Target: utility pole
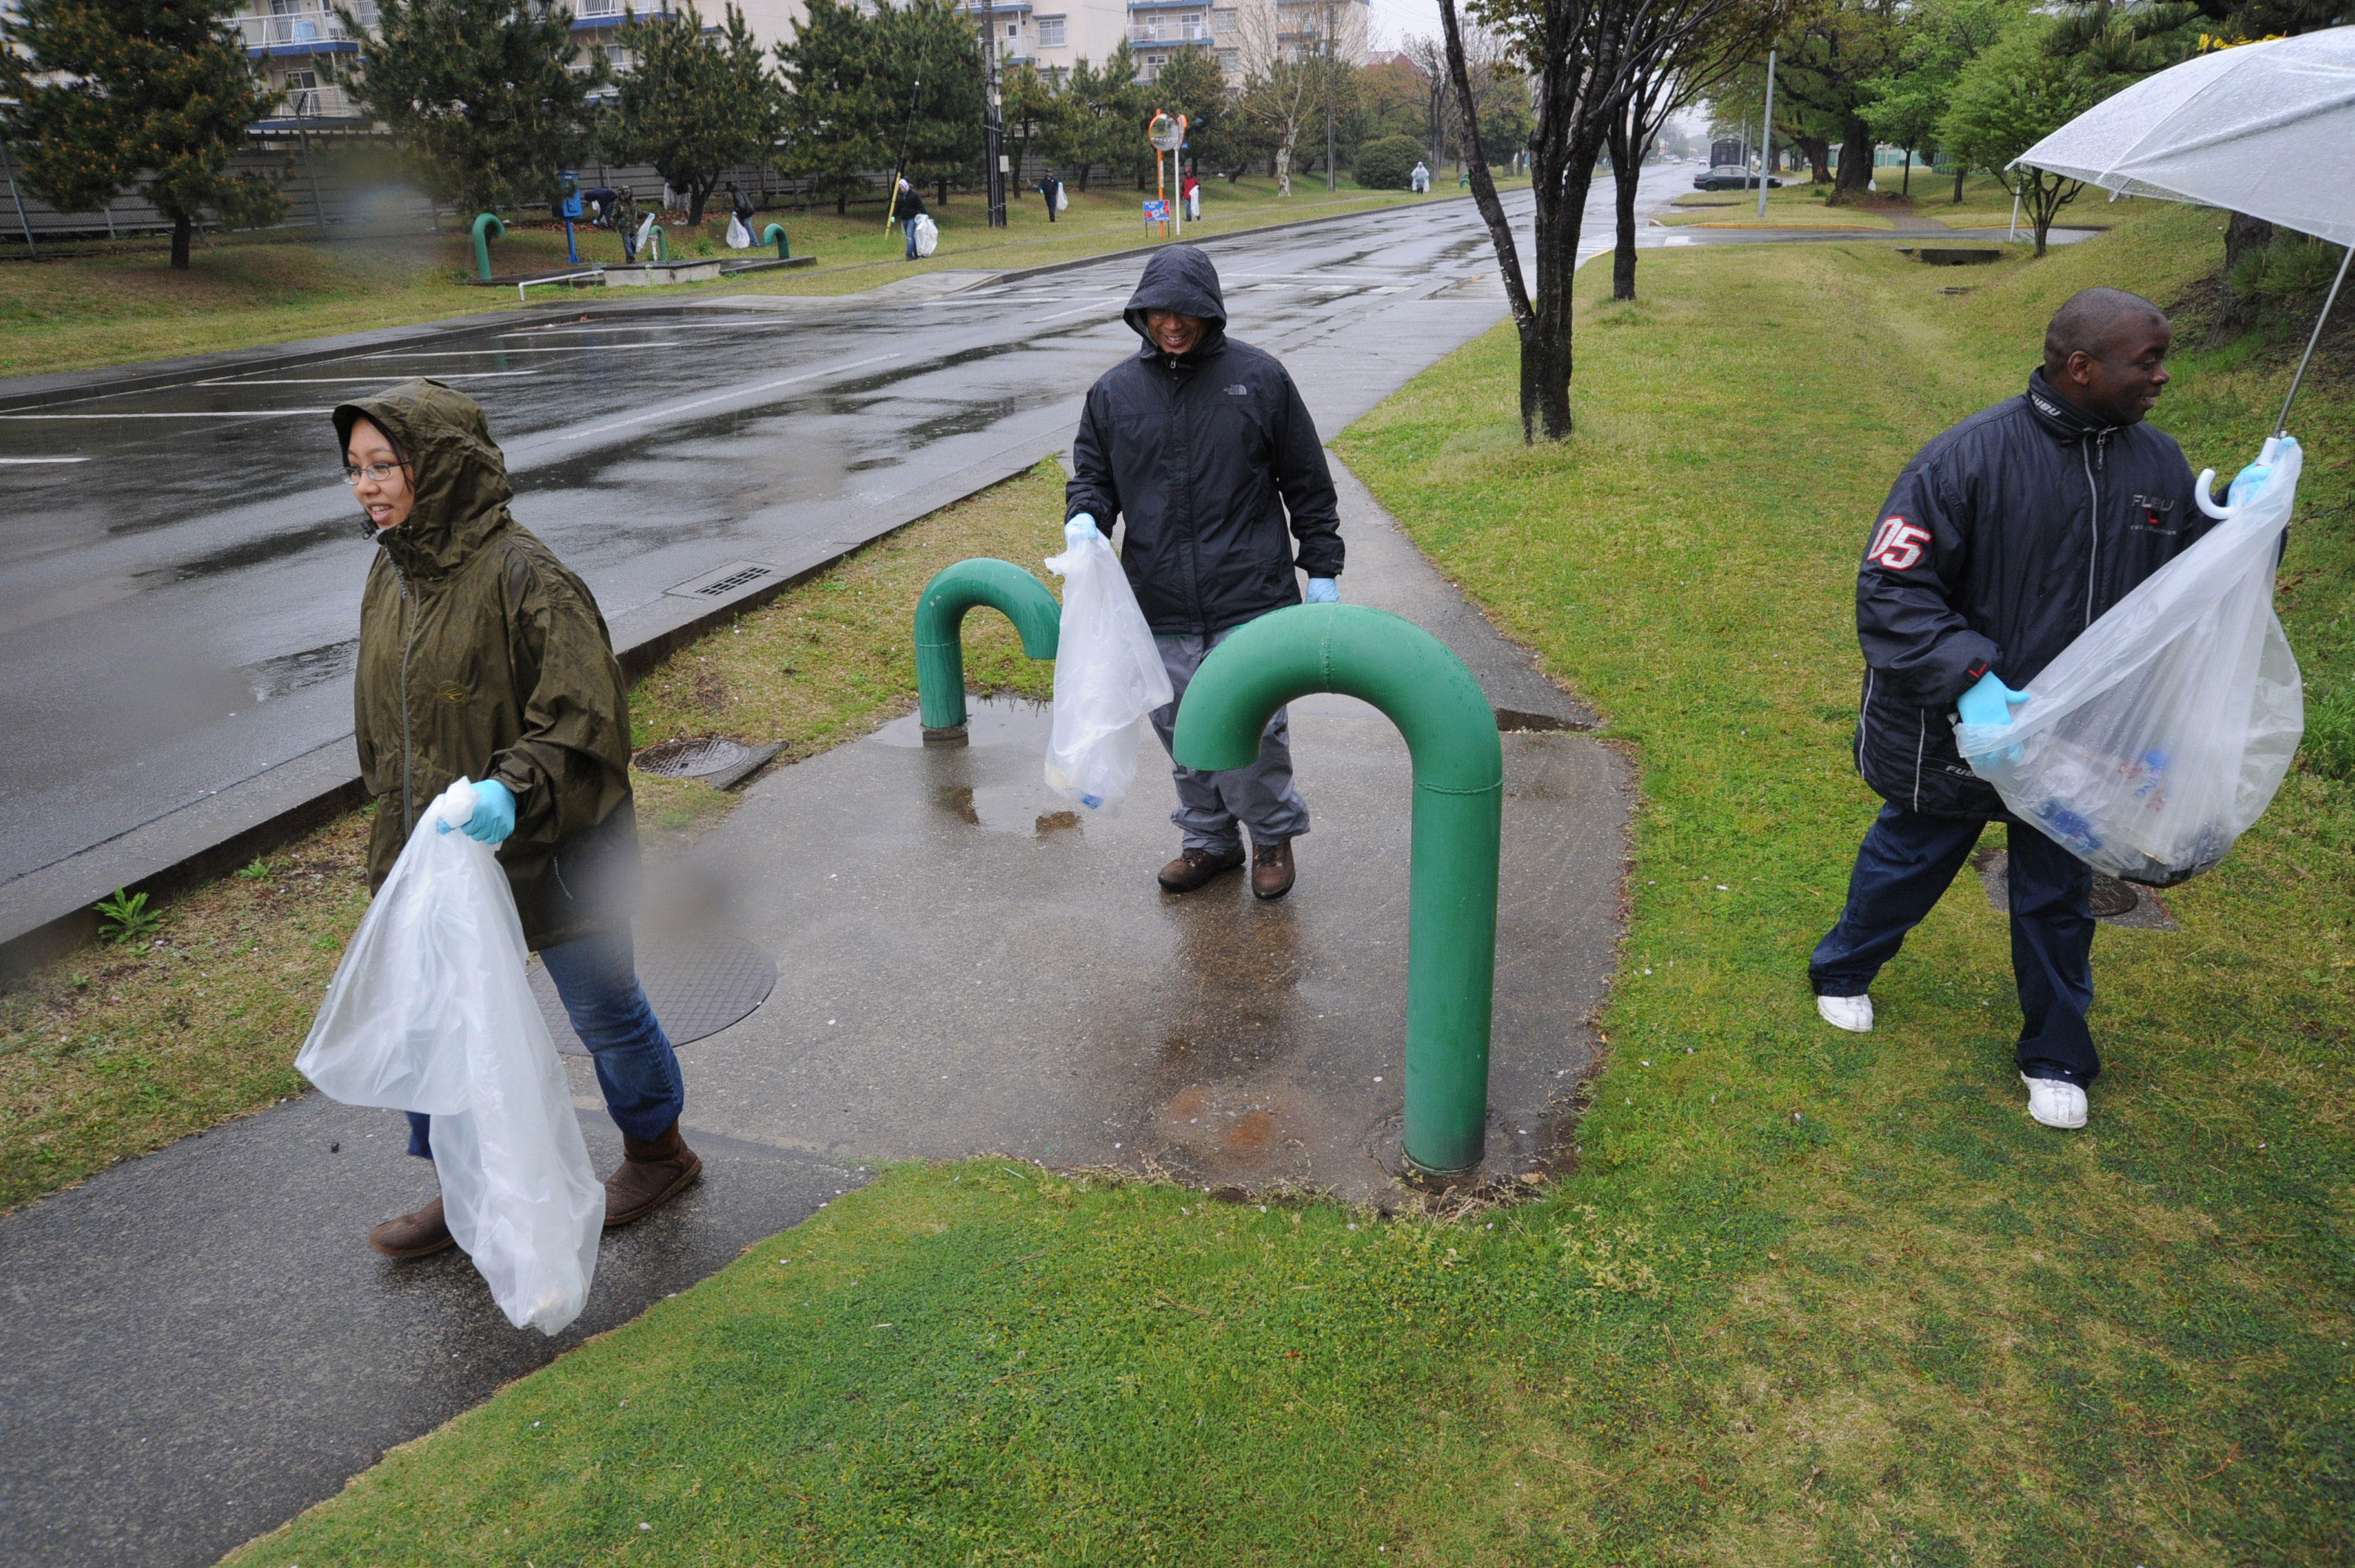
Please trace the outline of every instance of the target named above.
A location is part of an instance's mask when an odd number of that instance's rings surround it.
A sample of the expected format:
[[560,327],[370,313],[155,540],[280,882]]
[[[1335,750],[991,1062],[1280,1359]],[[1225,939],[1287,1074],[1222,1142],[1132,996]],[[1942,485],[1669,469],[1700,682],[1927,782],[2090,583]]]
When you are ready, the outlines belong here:
[[1326,101],[1326,159],[1328,192],[1337,189],[1336,154],[1336,125],[1337,85],[1337,5],[1342,0],[1326,0],[1328,27],[1326,51],[1327,61]]
[[1007,173],[1003,150],[1003,131],[994,0],[984,0],[985,35],[984,52],[986,107],[985,112],[987,226],[996,229],[1007,227]]
[[4,174],[9,182],[30,259],[37,260],[37,248],[22,197],[5,139],[0,139],[0,174]]
[[1770,49],[1766,83],[1764,110],[1763,117],[1758,193],[1757,218],[1764,219],[1765,213],[1772,143],[1771,129],[1775,72],[1775,50]]

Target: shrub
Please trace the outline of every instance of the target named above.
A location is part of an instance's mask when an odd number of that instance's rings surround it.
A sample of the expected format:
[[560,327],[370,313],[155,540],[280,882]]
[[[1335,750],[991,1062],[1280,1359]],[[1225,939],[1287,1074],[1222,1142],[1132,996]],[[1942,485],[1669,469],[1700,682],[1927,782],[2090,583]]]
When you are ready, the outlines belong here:
[[2227,287],[2243,304],[2272,305],[2305,301],[2319,296],[2329,286],[2343,254],[2339,248],[2301,235],[2288,235],[2276,238],[2270,245],[2243,258],[2227,275]]
[[1401,134],[1377,139],[1360,146],[1355,161],[1354,174],[1360,187],[1370,189],[1410,189],[1413,166],[1423,159],[1423,149],[1414,138]]

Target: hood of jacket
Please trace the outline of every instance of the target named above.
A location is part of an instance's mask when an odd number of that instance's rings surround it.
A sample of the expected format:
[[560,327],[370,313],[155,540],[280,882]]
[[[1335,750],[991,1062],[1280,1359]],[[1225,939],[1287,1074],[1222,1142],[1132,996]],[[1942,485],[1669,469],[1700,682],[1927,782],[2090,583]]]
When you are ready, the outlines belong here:
[[1207,327],[1199,343],[1185,357],[1190,359],[1207,355],[1222,346],[1227,317],[1218,276],[1211,260],[1198,247],[1175,243],[1156,252],[1147,264],[1136,288],[1124,312],[1124,319],[1144,341],[1140,357],[1152,357],[1162,352],[1151,337],[1146,320],[1148,310],[1170,310],[1203,320]]
[[484,411],[472,399],[439,381],[419,379],[401,382],[372,396],[337,406],[332,412],[340,453],[347,449],[353,424],[363,416],[387,433],[409,465],[414,504],[409,518],[392,528],[378,530],[363,517],[362,525],[409,577],[429,579],[449,574],[511,523],[507,509],[513,492],[501,450],[490,438]]

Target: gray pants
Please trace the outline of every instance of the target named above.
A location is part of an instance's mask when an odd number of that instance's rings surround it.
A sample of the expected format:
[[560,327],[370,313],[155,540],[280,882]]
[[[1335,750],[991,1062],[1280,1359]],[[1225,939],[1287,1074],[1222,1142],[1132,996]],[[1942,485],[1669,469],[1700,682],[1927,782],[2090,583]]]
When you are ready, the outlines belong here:
[[[1308,811],[1293,783],[1286,710],[1279,709],[1262,735],[1258,760],[1245,767],[1212,773],[1173,764],[1172,772],[1180,805],[1170,819],[1181,828],[1183,847],[1229,854],[1241,848],[1239,824],[1249,827],[1252,842],[1268,846],[1284,842],[1309,831]],[[1192,635],[1155,636],[1177,700],[1152,714],[1153,725],[1166,750],[1170,749],[1178,707],[1193,675],[1211,648],[1231,633],[1232,628],[1207,638]]]

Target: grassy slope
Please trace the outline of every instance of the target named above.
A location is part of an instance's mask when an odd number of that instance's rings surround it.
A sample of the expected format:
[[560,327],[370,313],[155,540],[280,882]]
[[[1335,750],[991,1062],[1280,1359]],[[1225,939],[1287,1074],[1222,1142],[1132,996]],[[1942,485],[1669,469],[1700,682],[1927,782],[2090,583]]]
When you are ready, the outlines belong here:
[[[455,230],[441,239],[319,244],[299,232],[233,236],[198,248],[188,273],[172,273],[161,242],[49,249],[41,263],[0,265],[0,376],[73,369],[519,308],[514,290],[467,286],[472,240]],[[818,256],[816,267],[702,285],[640,292],[649,296],[701,291],[833,294],[874,287],[911,272],[948,268],[1019,269],[1147,243],[1133,187],[1099,182],[1051,226],[1036,194],[1010,205],[1007,229],[989,230],[980,197],[964,193],[933,207],[943,235],[935,256],[914,264],[902,260],[904,240],[884,230],[879,206],[847,215],[783,209],[760,214],[755,230],[782,222],[796,254]],[[1327,194],[1321,180],[1296,182],[1293,197],[1279,197],[1267,179],[1206,182],[1200,234],[1433,198],[1356,188],[1345,173],[1338,192]],[[560,229],[523,227],[491,245],[496,271],[559,273],[567,268]],[[695,230],[666,230],[672,255],[735,256],[719,243],[725,211]],[[619,236],[588,229],[578,240],[585,262],[620,263]],[[563,296],[538,290],[534,309]]]
[[[22,1202],[134,1155],[304,1088],[291,1064],[342,948],[366,907],[364,816],[354,813],[265,861],[162,907],[165,922],[152,944],[94,947],[50,964],[0,997],[0,1210]],[[786,743],[786,762],[825,748],[912,707],[915,682],[907,614],[925,581],[943,564],[980,553],[1033,563],[1058,547],[1062,475],[1051,464],[884,539],[650,671],[632,694],[638,743],[711,732]],[[967,634],[968,677],[977,688],[1049,695],[1050,667],[1028,662],[1003,617],[975,615]],[[656,851],[723,815],[736,798],[691,781],[640,780],[638,809]]]
[[[1663,224],[1721,227],[1849,227],[1880,229],[1892,228],[1891,216],[1905,215],[1936,221],[1952,228],[1979,228],[2007,223],[2010,215],[2010,197],[1991,176],[1973,176],[1966,180],[1962,203],[1954,204],[1952,176],[1939,176],[1916,169],[1909,198],[1888,187],[1863,199],[1835,206],[1828,203],[1830,188],[1795,182],[1769,192],[1766,219],[1757,219],[1754,190],[1744,199],[1736,192],[1692,192],[1672,204],[1680,210],[1662,216]],[[2105,223],[2099,200],[2082,199],[2061,211],[2061,223]]]
[[[2112,1054],[2090,1132],[2062,1136],[2028,1124],[2008,1064],[2014,1022],[2001,918],[1961,884],[1883,979],[1881,1034],[1838,1036],[1812,1019],[1802,973],[1872,804],[1844,762],[1857,672],[1848,603],[1854,555],[1889,475],[1946,421],[2014,388],[2050,304],[2092,280],[2165,289],[2202,267],[2211,237],[2177,214],[2031,265],[2007,261],[1960,301],[1876,246],[1646,257],[1639,305],[1585,315],[1576,442],[1533,453],[1517,441],[1510,341],[1500,331],[1423,376],[1338,443],[1435,558],[1602,707],[1644,772],[1632,924],[1579,1166],[1532,1205],[1444,1223],[1203,1204],[1179,1189],[1079,1186],[989,1162],[900,1171],[414,1445],[234,1561],[243,1563],[2325,1563],[2346,1561],[2355,1451],[2346,936],[2355,870],[2347,784],[2301,773],[2223,869],[2169,896],[2181,934],[2100,933],[2101,1032]],[[2318,442],[2307,525],[2292,550],[2294,637],[2345,603],[2346,460]],[[2194,361],[2168,408],[2200,461],[2238,461],[2263,374]]]

